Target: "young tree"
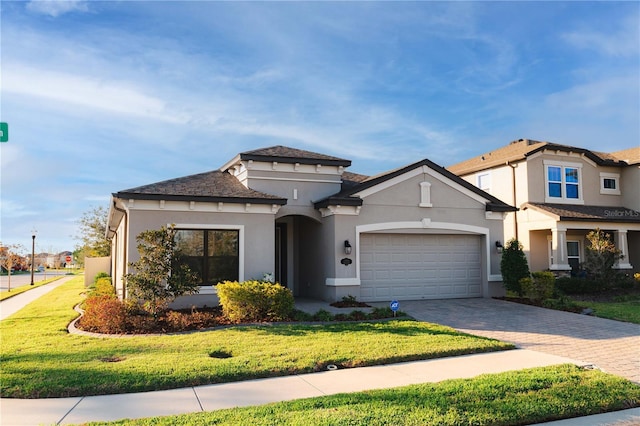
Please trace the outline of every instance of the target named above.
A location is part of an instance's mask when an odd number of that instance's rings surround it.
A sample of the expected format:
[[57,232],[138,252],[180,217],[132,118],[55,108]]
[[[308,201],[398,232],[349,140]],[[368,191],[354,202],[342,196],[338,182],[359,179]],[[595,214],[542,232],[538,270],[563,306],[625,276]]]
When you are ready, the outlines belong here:
[[621,251],[617,249],[611,238],[610,234],[606,233],[598,228],[588,233],[586,237],[589,243],[586,248],[585,253],[585,261],[583,265],[586,270],[593,275],[596,280],[603,280],[611,277],[613,273],[613,267],[618,260],[622,259]]
[[108,218],[108,209],[103,206],[99,206],[84,212],[78,222],[80,234],[74,238],[78,240],[82,241],[82,245],[78,248],[84,252],[82,258],[87,257],[101,257],[110,255],[111,247],[111,242],[106,237],[106,229]]
[[524,253],[522,244],[514,238],[508,241],[503,249],[501,264],[501,272],[504,286],[507,290],[512,291],[522,296],[523,292],[521,287],[520,280],[524,278],[528,278],[530,275],[527,259]]
[[8,291],[11,292],[11,276],[12,270],[14,266],[21,262],[22,258],[20,253],[24,252],[24,247],[18,244],[14,244],[4,245],[0,241],[0,267],[6,270],[8,275]]
[[159,312],[167,308],[168,304],[176,298],[185,294],[193,294],[198,292],[200,279],[187,265],[183,260],[180,251],[176,249],[175,230],[172,226],[154,230],[144,231],[137,236],[138,248],[140,259],[129,264],[134,271],[125,275],[129,293],[131,297],[141,303],[144,309],[157,318]]

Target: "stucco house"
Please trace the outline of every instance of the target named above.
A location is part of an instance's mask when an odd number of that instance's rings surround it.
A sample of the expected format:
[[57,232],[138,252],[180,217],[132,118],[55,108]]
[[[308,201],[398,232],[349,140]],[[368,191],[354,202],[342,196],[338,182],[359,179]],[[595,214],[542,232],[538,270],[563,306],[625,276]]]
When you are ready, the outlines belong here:
[[490,297],[501,293],[500,256],[495,242],[504,242],[503,216],[514,208],[427,159],[372,177],[349,172],[350,160],[282,146],[276,146],[241,153],[216,170],[124,190],[112,194],[107,233],[112,242],[112,276],[120,295],[126,297],[126,283],[122,280],[130,262],[137,260],[136,237],[142,231],[172,224],[178,229],[177,240],[191,267],[199,272],[202,282],[199,295],[180,298],[176,305],[216,305],[215,284],[221,281],[262,278],[265,273],[274,274],[277,281],[291,289],[295,296],[334,301],[350,295],[364,301],[375,301],[475,297]]
[[587,233],[598,227],[613,236],[615,244],[624,256],[615,267],[625,272],[638,272],[640,268],[640,146],[613,153],[597,152],[576,147],[525,139],[520,139],[500,148],[448,167],[450,171],[487,192],[519,208],[518,212],[508,213],[505,222],[505,239],[515,237],[522,242],[532,271],[550,270],[561,276],[578,272],[584,257]]

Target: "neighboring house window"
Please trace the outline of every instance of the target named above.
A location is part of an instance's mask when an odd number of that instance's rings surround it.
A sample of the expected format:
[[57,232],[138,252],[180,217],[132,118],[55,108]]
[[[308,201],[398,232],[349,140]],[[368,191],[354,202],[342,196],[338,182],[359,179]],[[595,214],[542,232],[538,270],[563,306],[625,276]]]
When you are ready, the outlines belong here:
[[617,195],[621,195],[620,188],[620,181],[619,183],[620,176],[619,174],[611,173],[600,173],[600,180],[601,184],[600,193],[602,194]]
[[239,230],[190,230],[179,229],[176,233],[175,239],[182,258],[201,279],[201,285],[215,285],[220,282],[238,280],[239,274]]
[[577,273],[580,268],[580,248],[579,241],[567,241],[567,256],[568,262],[571,267],[572,271]]
[[565,164],[549,161],[545,161],[546,197],[546,202],[561,202],[578,203],[582,202],[581,173],[581,164]]
[[[568,263],[571,267],[573,273],[577,273],[580,269],[581,258],[580,253],[580,242],[575,240],[568,240],[566,244],[567,260]],[[550,268],[554,263],[553,252],[551,238],[548,241],[549,264]]]
[[477,186],[482,190],[490,194],[491,186],[490,173],[484,173],[477,176]]

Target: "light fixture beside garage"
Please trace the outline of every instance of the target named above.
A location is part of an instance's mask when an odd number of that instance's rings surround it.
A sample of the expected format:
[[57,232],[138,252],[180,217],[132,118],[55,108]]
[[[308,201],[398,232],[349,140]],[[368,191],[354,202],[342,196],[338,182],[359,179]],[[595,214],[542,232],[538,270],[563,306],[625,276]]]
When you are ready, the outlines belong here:
[[346,255],[350,255],[352,251],[352,247],[349,241],[347,240],[345,240],[344,243],[344,252]]
[[503,245],[502,244],[499,240],[495,242],[496,249],[498,253],[502,253],[503,249]]

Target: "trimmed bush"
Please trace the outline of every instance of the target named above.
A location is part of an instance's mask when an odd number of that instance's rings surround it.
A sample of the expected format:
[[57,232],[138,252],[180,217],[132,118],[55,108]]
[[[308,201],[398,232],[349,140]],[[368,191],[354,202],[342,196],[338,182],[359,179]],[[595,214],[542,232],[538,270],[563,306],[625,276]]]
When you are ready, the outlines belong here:
[[126,309],[124,304],[114,296],[103,295],[91,296],[86,299],[84,303],[84,314],[79,322],[79,326],[84,330],[101,333],[115,334],[125,332],[126,328]]
[[107,276],[108,277],[103,277],[96,280],[94,284],[91,288],[89,294],[91,296],[103,296],[101,295],[116,297],[115,289],[112,284],[111,278]]
[[220,303],[223,309],[223,314],[231,320],[235,322],[258,321],[280,321],[289,319],[294,309],[294,299],[290,290],[277,283],[253,280],[240,283],[227,281],[216,286]]
[[536,272],[532,273],[532,277],[528,277],[520,279],[520,284],[523,294],[528,298],[532,300],[539,301],[545,300],[551,297],[554,293],[555,277],[551,272],[546,271],[544,272]]
[[501,272],[503,279],[503,284],[506,290],[514,292],[521,296],[523,293],[520,284],[520,280],[529,277],[530,273],[527,260],[523,250],[522,244],[517,239],[510,239],[506,244],[503,250],[501,261]]

